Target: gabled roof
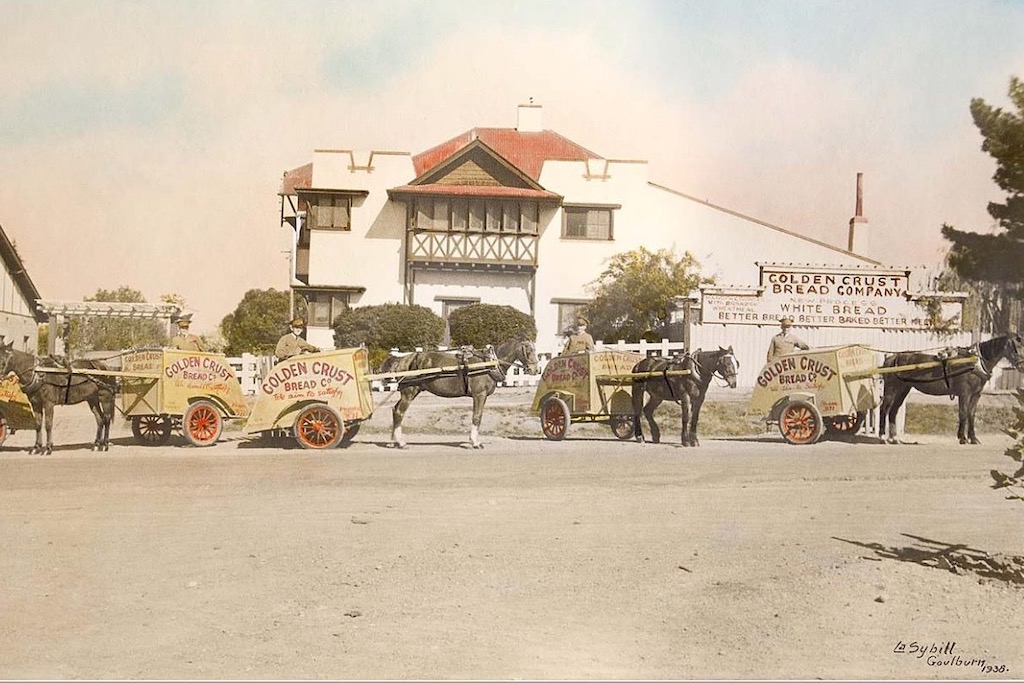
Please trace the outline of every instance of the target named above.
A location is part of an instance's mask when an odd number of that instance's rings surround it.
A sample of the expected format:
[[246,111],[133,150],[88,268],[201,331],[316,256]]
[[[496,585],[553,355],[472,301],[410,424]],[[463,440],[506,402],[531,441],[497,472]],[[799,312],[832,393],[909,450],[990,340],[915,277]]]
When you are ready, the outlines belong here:
[[37,304],[40,294],[26,270],[19,254],[1,226],[0,227],[0,258],[22,296],[31,310],[34,318],[39,323],[46,322],[48,318],[40,309]]
[[424,171],[408,184],[387,191],[391,198],[412,195],[435,195],[473,197],[513,198],[555,201],[561,201],[561,196],[546,190],[532,177],[516,166],[480,139],[474,139]]
[[417,178],[422,176],[474,141],[479,140],[533,180],[538,182],[545,160],[569,160],[573,161],[604,158],[552,131],[524,132],[509,128],[475,128],[412,157]]

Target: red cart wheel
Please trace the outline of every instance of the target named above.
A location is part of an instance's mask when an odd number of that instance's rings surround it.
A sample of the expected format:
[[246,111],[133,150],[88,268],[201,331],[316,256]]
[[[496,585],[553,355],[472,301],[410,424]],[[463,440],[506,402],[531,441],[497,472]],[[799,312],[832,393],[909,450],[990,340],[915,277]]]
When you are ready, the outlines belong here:
[[833,417],[827,420],[825,428],[825,436],[840,439],[852,439],[862,427],[868,414],[862,410],[852,415],[842,415]]
[[345,428],[342,418],[333,408],[324,404],[315,404],[302,409],[296,419],[294,426],[294,437],[301,447],[307,449],[327,449],[335,447],[340,443],[345,433]]
[[565,437],[571,420],[570,414],[567,404],[562,399],[553,396],[544,400],[541,406],[540,414],[542,433],[550,440],[560,440]]
[[339,445],[343,445],[351,442],[357,434],[360,428],[361,424],[360,422],[351,422],[346,424]]
[[213,445],[218,440],[223,428],[223,420],[217,407],[209,401],[201,400],[190,405],[183,416],[182,429],[184,436],[193,446],[202,447]]
[[136,441],[143,445],[150,446],[158,446],[166,443],[171,433],[171,424],[168,418],[156,415],[132,416],[131,429]]
[[823,422],[821,414],[813,404],[805,401],[796,401],[787,405],[782,411],[779,421],[779,427],[783,437],[791,444],[802,445],[813,444],[821,437],[823,430]]

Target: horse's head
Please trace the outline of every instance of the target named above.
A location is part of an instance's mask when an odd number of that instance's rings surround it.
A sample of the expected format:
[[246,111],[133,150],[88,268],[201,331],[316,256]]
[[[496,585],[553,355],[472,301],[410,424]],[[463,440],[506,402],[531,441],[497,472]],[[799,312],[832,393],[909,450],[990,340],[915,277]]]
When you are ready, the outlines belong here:
[[1009,335],[1006,355],[1008,360],[1016,369],[1020,369],[1024,364],[1024,341],[1020,334]]
[[724,379],[730,388],[736,388],[737,384],[737,375],[739,364],[734,353],[732,346],[727,349],[720,347],[718,360],[714,370],[714,374]]
[[519,342],[516,351],[515,360],[521,363],[526,370],[526,374],[533,375],[539,374],[538,361],[534,343],[527,340]]
[[13,340],[8,343],[0,343],[0,377],[4,377],[12,371],[11,362],[14,356],[13,351]]

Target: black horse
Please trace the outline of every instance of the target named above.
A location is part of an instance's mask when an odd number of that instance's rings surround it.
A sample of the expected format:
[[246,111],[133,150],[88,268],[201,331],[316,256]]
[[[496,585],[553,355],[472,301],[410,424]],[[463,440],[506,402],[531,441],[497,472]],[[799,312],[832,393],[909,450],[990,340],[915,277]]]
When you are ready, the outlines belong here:
[[[511,340],[498,345],[493,349],[493,355],[487,352],[468,350],[462,353],[431,351],[418,352],[387,361],[381,366],[381,373],[444,368],[451,369],[443,373],[427,373],[422,377],[407,377],[400,380],[399,385],[400,399],[393,409],[392,443],[399,448],[406,448],[402,430],[402,424],[407,407],[423,389],[440,397],[451,398],[468,396],[473,398],[472,424],[470,434],[470,443],[473,448],[483,448],[478,435],[486,400],[494,391],[498,383],[503,382],[510,367],[515,364],[523,366],[528,374],[537,374],[537,358],[534,344],[529,341]],[[498,361],[496,367],[476,369],[465,367],[494,360]]]
[[[984,387],[991,377],[994,367],[1004,358],[1017,367],[1021,365],[1022,338],[1017,333],[993,338],[977,345],[977,350],[972,347],[959,349],[944,357],[916,352],[902,352],[887,356],[882,368],[928,363],[929,367],[884,374],[884,389],[879,411],[879,436],[884,438],[888,421],[888,443],[898,443],[895,425],[898,412],[912,388],[930,395],[948,395],[959,399],[958,439],[961,444],[979,444],[975,431],[975,411]],[[976,363],[965,363],[961,360],[968,356],[978,356]],[[934,366],[935,361],[941,361],[940,365]]]
[[[109,450],[109,431],[115,408],[116,383],[112,377],[87,374],[89,370],[109,370],[103,362],[84,359],[73,361],[69,365],[61,364],[49,357],[37,359],[34,355],[13,349],[12,343],[0,345],[0,375],[5,376],[13,372],[17,377],[21,388],[32,407],[36,423],[36,441],[30,453],[47,455],[53,452],[52,430],[54,406],[75,404],[84,401],[88,403],[96,419],[97,429],[92,450]],[[59,373],[38,372],[39,367],[63,370]],[[46,442],[44,447],[42,435],[45,426]]]
[[[679,403],[681,410],[681,442],[683,446],[699,446],[697,427],[700,411],[712,378],[717,377],[724,380],[730,388],[735,388],[738,362],[731,346],[714,351],[699,351],[669,360],[658,358],[646,358],[633,367],[633,373],[663,373],[659,376],[634,380],[632,387],[633,418],[635,440],[643,442],[644,438],[640,417],[641,411],[647,419],[650,429],[652,443],[660,442],[660,430],[654,419],[654,411],[663,401],[668,400]],[[690,374],[672,375],[668,372],[689,370]],[[644,405],[644,393],[650,394],[650,400]]]

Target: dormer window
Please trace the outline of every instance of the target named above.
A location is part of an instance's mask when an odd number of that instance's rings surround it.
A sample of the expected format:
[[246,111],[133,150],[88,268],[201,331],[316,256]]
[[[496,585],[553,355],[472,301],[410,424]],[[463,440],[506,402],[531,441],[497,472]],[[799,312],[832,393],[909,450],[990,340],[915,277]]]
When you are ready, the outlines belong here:
[[347,231],[351,230],[351,198],[346,196],[320,196],[310,208],[311,216],[310,224],[313,229],[326,230],[338,230]]

